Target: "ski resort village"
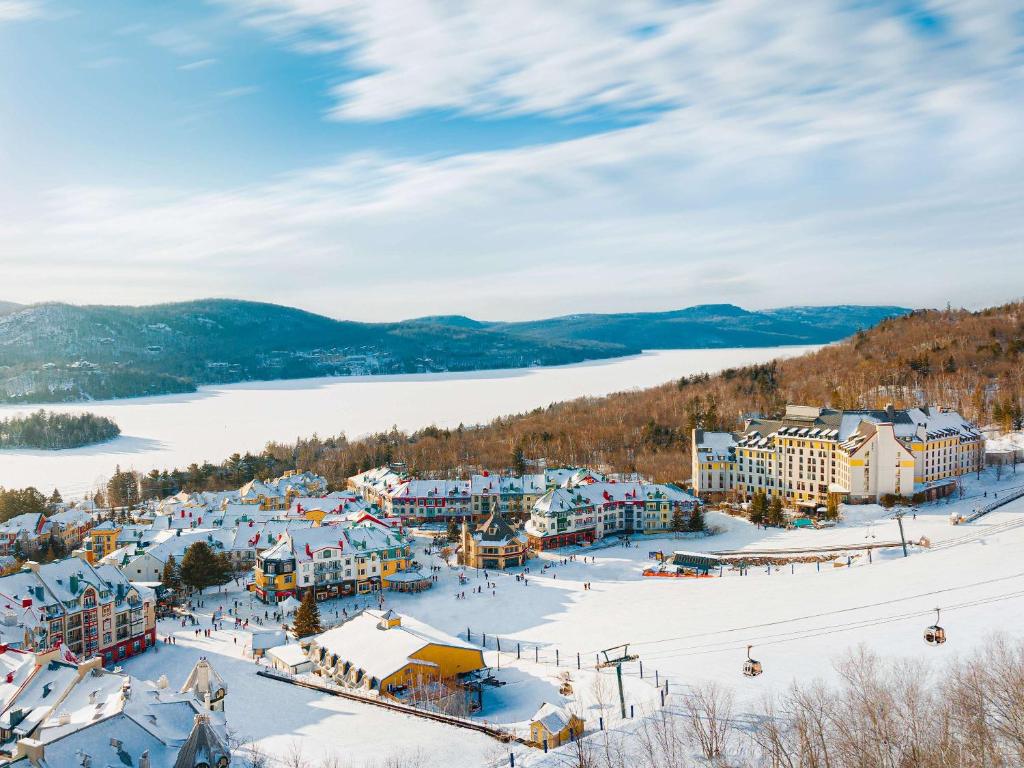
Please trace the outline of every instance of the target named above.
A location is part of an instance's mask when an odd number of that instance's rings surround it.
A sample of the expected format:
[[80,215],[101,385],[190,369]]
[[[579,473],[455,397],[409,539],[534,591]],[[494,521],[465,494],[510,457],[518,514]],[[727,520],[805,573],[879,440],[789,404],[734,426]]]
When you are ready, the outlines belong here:
[[[843,686],[868,686],[891,663],[918,681],[971,670],[963,660],[1001,642],[991,632],[1024,633],[1024,474],[1016,474],[1024,449],[1018,433],[994,434],[939,406],[847,411],[792,403],[776,418],[748,417],[739,432],[692,431],[692,481],[663,484],[605,467],[554,467],[530,459],[523,475],[498,467],[442,477],[416,473],[400,463],[371,468],[335,487],[313,472],[291,472],[218,492],[185,492],[120,508],[52,501],[48,513],[16,516],[0,526],[4,574],[0,579],[0,763],[24,768],[358,766],[667,766],[801,763],[769,762],[796,738],[773,707],[797,683],[806,694],[844,700]],[[878,765],[901,765],[909,734],[888,734]],[[1006,723],[1003,739],[1021,738],[1019,724]],[[860,692],[881,702],[883,689]]]

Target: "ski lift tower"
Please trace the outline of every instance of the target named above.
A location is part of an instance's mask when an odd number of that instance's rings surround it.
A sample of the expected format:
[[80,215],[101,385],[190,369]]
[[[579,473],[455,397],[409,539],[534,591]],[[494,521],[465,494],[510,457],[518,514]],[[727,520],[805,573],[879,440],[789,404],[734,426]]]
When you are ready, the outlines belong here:
[[630,654],[628,650],[628,644],[608,648],[600,653],[604,656],[604,661],[600,662],[596,665],[597,670],[610,667],[615,667],[616,671],[622,719],[626,719],[626,711],[624,697],[621,667],[625,663],[640,659],[637,654]]

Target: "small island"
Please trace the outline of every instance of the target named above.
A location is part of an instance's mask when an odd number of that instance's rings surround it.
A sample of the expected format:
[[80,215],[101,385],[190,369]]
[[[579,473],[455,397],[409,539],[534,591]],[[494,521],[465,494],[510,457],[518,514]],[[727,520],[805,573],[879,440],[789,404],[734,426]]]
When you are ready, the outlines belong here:
[[29,449],[58,450],[85,446],[108,441],[120,435],[120,428],[113,420],[90,413],[72,414],[49,412],[41,409],[29,415],[0,420],[0,449]]

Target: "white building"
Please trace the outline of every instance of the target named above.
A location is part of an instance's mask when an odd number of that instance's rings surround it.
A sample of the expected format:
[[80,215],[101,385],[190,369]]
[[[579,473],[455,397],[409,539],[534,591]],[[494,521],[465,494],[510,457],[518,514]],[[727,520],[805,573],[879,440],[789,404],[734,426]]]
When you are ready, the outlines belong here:
[[984,441],[979,429],[955,412],[929,407],[900,410],[839,410],[790,404],[780,419],[751,418],[738,433],[694,431],[692,438],[692,473],[695,492],[702,498],[750,498],[759,491],[799,506],[813,507],[826,502],[830,493],[850,501],[876,501],[885,495],[906,496],[948,492],[955,477],[982,468],[984,459]]

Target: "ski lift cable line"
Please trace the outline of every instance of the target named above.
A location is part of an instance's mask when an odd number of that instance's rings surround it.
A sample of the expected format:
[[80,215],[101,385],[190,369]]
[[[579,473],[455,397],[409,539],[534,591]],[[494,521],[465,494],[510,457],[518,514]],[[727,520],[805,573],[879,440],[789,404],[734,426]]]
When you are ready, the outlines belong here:
[[[824,627],[795,634],[791,637],[783,636],[779,639],[769,639],[753,643],[758,647],[782,644],[864,628],[874,627],[901,621],[907,621],[931,615],[935,609],[930,609],[832,627]],[[644,658],[649,661],[668,658],[682,658],[727,652],[733,652],[745,649],[749,643],[726,646],[715,648],[713,644],[680,649],[680,651],[662,650],[650,654],[646,654]],[[965,608],[975,607],[1008,600],[1024,598],[1024,590],[941,607],[945,613]]]
[[[653,640],[632,642],[632,646],[648,646],[734,632],[746,631],[847,613],[895,604],[908,601],[1001,582],[1024,577],[1024,571],[1009,575],[945,588],[892,599],[811,614],[744,626],[713,630]],[[581,653],[593,654],[601,649],[592,649]]]

